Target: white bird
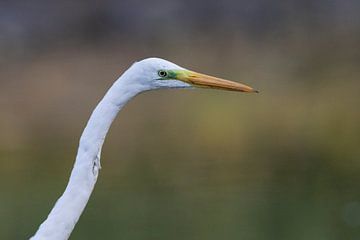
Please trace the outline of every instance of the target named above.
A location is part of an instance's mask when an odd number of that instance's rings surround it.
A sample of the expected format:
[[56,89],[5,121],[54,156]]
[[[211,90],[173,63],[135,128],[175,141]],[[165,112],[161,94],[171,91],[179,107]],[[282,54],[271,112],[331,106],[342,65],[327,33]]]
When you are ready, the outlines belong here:
[[138,94],[145,91],[164,88],[212,88],[235,91],[246,92],[258,92],[250,87],[242,84],[194,72],[186,69],[168,61],[158,58],[148,58],[141,61],[134,63],[112,86],[94,110],[81,136],[75,163],[67,186],[63,194],[57,201],[46,219],[40,226],[31,240],[63,240],[68,239],[85,207],[88,201],[98,177],[98,173],[101,167],[100,162],[101,149],[106,135],[109,129],[111,124],[118,113],[129,100]]

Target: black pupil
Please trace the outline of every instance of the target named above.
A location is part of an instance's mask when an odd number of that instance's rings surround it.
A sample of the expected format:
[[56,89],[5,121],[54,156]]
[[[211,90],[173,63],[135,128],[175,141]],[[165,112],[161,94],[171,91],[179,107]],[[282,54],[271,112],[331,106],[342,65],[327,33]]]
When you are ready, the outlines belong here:
[[159,75],[162,77],[164,77],[168,74],[164,71],[159,71]]

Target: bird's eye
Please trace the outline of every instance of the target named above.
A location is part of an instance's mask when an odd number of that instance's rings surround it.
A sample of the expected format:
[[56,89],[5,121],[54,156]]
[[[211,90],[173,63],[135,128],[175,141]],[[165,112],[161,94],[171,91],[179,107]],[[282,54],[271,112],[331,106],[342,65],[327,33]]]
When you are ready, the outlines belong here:
[[159,76],[163,78],[166,77],[167,77],[168,74],[167,73],[165,70],[159,70],[158,73]]

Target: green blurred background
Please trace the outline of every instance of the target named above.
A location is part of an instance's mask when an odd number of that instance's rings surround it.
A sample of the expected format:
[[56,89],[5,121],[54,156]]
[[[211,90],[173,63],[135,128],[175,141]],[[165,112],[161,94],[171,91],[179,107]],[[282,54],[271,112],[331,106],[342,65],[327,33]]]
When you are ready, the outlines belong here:
[[231,0],[215,1],[144,1],[134,0],[110,1],[2,1],[0,6],[0,239],[26,239],[34,233],[66,186],[75,156],[79,137],[92,110],[115,79],[136,60],[151,56],[159,56],[194,70],[246,83],[260,90],[261,94],[251,95],[209,90],[166,90],[142,94],[128,104],[113,125],[103,148],[101,173],[94,192],[85,211],[73,232],[72,239],[187,239],[191,240],[206,239],[294,239],[305,240],[360,239],[360,15],[360,2],[356,0],[240,1]]

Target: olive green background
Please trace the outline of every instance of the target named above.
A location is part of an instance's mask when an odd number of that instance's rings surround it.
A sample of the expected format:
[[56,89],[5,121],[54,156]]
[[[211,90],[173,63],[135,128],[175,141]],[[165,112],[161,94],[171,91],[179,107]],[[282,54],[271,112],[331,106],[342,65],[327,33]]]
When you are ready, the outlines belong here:
[[359,50],[360,34],[359,3],[355,1],[288,1],[284,2],[252,1],[130,1],[2,1],[0,10],[0,239],[27,239],[34,233],[66,186],[75,156],[79,137],[92,110],[115,79],[136,60],[151,56],[161,57],[193,70],[249,84],[259,90],[261,94],[246,94],[208,90],[164,90],[144,93],[132,100],[121,112],[112,127],[103,148],[101,172],[94,192],[70,239],[175,239],[323,240],[342,239],[351,240],[360,239],[360,55]]

